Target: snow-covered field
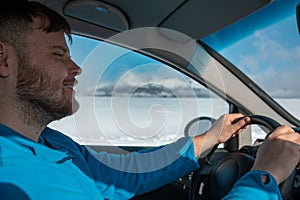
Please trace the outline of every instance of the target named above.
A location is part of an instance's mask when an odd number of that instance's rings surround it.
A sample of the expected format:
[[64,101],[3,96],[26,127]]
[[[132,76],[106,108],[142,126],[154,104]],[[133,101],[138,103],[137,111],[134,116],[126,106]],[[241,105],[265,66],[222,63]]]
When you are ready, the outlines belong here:
[[[228,112],[228,105],[219,99],[207,98],[135,98],[117,97],[113,98],[109,97],[79,97],[81,108],[76,114],[72,116],[51,124],[51,127],[62,131],[71,137],[76,141],[82,144],[109,145],[118,145],[151,146],[169,143],[183,136],[185,125],[191,120],[200,116],[211,116],[217,118],[224,113]],[[291,113],[300,118],[300,99],[278,99],[278,102],[282,103]],[[259,129],[254,129],[253,140],[264,136]]]

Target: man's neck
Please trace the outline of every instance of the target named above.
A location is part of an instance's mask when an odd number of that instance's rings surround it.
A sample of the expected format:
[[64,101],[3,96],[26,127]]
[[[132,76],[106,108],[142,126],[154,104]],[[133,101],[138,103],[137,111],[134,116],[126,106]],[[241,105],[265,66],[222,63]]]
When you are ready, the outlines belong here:
[[41,127],[37,128],[36,126],[26,124],[18,122],[18,120],[3,120],[1,117],[0,119],[0,123],[1,123],[19,133],[25,137],[32,140],[37,142],[39,138],[40,134],[41,134],[45,127]]
[[46,126],[49,122],[49,116],[45,116],[47,115],[40,109],[33,105],[22,103],[24,104],[15,104],[14,106],[10,106],[8,105],[4,107],[1,107],[0,112],[0,123],[1,123],[11,128],[26,137],[34,141],[38,141],[40,135],[45,128]]

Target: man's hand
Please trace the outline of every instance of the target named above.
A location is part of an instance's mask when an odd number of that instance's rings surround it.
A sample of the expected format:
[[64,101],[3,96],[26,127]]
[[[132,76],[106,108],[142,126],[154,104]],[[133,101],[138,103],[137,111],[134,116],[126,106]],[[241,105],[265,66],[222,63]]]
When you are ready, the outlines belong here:
[[300,167],[299,163],[300,161],[300,134],[296,132],[292,129],[287,126],[281,126],[274,131],[264,142],[259,148],[254,165],[252,170],[262,170],[268,172],[273,175],[278,184],[282,183],[292,172],[296,166]]
[[206,133],[199,136],[194,137],[193,139],[195,152],[195,156],[198,157],[203,157],[214,145],[225,142],[229,139],[240,133],[247,125],[250,121],[250,117],[245,117],[241,114],[225,114],[217,120],[214,124]]

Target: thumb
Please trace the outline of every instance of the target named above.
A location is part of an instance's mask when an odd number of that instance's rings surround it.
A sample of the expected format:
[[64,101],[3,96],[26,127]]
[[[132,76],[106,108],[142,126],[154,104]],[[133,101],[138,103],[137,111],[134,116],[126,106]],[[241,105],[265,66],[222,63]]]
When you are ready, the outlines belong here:
[[244,117],[240,118],[232,122],[232,129],[234,133],[239,133],[244,129],[250,124],[251,120],[249,117]]

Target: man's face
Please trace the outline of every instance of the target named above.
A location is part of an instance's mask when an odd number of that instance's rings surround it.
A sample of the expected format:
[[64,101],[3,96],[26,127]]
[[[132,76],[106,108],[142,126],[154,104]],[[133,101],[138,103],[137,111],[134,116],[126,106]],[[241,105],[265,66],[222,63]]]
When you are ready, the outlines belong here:
[[77,101],[75,100],[73,87],[76,83],[75,76],[80,73],[80,68],[70,59],[68,47],[66,43],[63,31],[59,32],[47,33],[39,29],[34,29],[32,33],[29,34],[26,47],[24,52],[19,51],[19,65],[17,83],[17,91],[18,99],[29,103],[34,106],[37,106],[47,113],[50,117],[49,121],[60,119],[75,112],[79,106]]

